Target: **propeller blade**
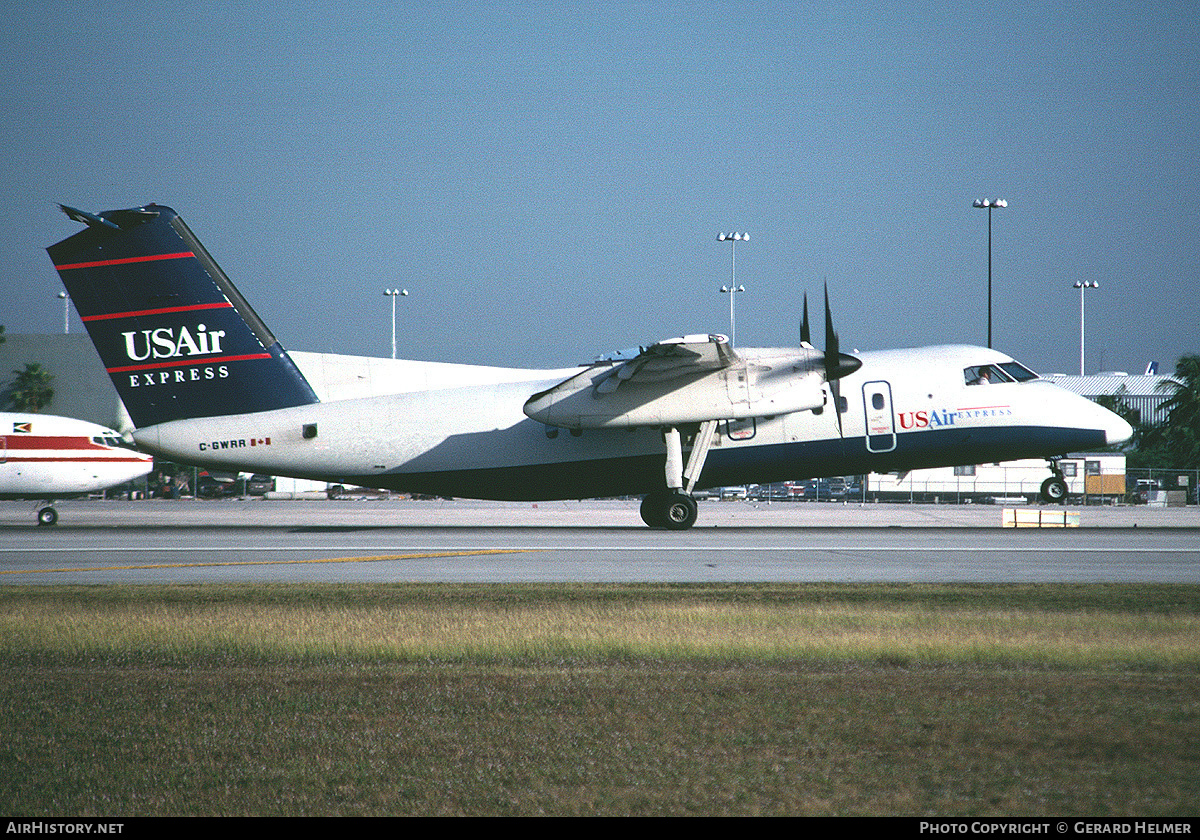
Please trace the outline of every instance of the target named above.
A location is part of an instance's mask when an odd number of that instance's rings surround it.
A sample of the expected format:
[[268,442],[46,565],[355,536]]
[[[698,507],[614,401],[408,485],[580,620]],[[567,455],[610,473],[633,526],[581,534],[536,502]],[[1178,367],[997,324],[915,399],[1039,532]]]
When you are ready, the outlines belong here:
[[834,330],[829,302],[828,289],[826,283],[825,292],[826,322],[825,320],[826,336],[824,358],[824,369],[826,380],[832,383],[858,370],[862,364],[861,360],[851,355],[840,353],[839,341],[837,334]]
[[828,288],[826,283],[824,290],[825,304],[825,364],[827,376],[831,371],[831,358],[836,358],[837,350],[837,335],[833,328],[831,311],[829,301]]
[[842,421],[840,386],[838,380],[856,371],[862,364],[861,360],[849,355],[840,353],[839,338],[833,327],[831,309],[829,303],[828,287],[826,283],[825,288],[825,323],[826,333],[824,357],[824,373],[834,400],[834,406],[840,435],[844,440],[844,433]]
[[840,438],[844,439],[844,433],[842,417],[841,405],[840,386],[837,380],[830,380],[829,385],[833,397],[835,412]]
[[809,322],[807,299],[807,294],[805,291],[803,299],[803,312],[800,335],[802,345],[811,345],[811,340]]

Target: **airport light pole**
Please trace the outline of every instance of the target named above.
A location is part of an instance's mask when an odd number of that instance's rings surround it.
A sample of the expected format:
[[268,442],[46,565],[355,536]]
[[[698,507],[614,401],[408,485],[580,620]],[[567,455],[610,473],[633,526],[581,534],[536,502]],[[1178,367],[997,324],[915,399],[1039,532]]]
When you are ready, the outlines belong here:
[[988,290],[987,347],[992,349],[992,234],[991,211],[995,208],[1004,208],[1008,206],[1007,200],[1001,199],[978,199],[973,202],[973,207],[987,210],[988,226]]
[[391,358],[396,360],[396,296],[409,296],[408,289],[385,289],[383,295],[391,297],[392,305],[392,349]]
[[732,345],[736,347],[736,334],[734,310],[734,294],[745,291],[744,285],[742,286],[731,287],[723,286],[719,289],[721,293],[728,293],[730,296],[730,314],[731,330],[730,341]]
[[719,291],[730,294],[730,314],[731,330],[730,341],[732,345],[736,346],[736,336],[734,310],[734,298],[736,293],[745,291],[745,286],[736,286],[736,243],[741,242],[748,242],[750,238],[750,233],[736,232],[728,234],[721,232],[718,236],[718,242],[731,242],[731,283],[728,287],[723,285]]
[[1080,290],[1080,376],[1085,376],[1085,291],[1090,288],[1094,289],[1099,287],[1098,281],[1077,281],[1072,285]]
[[69,305],[70,299],[66,292],[59,292],[58,297],[63,300],[64,310],[64,335],[69,334]]

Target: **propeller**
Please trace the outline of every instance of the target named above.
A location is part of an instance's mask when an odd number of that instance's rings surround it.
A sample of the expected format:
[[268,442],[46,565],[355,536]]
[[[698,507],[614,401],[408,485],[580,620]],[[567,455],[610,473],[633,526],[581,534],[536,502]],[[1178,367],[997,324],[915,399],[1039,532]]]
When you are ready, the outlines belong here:
[[[834,405],[840,436],[844,438],[840,406],[840,386],[838,380],[858,370],[862,364],[861,360],[849,355],[840,353],[838,336],[833,327],[832,315],[829,303],[828,287],[826,282],[825,289],[825,336],[824,367],[825,379],[829,384],[831,393],[834,399]],[[805,313],[802,328],[802,340],[807,330],[807,305],[805,300]]]

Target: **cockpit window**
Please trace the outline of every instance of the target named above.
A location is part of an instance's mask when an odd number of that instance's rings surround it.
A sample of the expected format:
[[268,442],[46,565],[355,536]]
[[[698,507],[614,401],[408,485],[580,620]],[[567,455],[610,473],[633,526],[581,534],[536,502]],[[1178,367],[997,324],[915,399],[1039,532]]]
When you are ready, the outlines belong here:
[[1018,382],[1022,382],[1039,378],[1037,374],[1029,369],[1014,361],[1013,362],[1003,363],[999,366]]
[[964,380],[967,385],[977,385],[994,384],[1014,381],[1012,377],[995,365],[989,364],[969,367],[964,369]]

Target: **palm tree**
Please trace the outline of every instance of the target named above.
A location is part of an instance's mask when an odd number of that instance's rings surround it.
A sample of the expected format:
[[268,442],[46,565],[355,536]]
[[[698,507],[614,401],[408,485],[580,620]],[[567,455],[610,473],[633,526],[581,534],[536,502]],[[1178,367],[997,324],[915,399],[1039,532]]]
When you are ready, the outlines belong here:
[[1188,355],[1178,361],[1174,379],[1163,381],[1158,387],[1163,390],[1171,392],[1171,396],[1162,404],[1168,415],[1165,422],[1147,430],[1142,439],[1147,447],[1163,449],[1173,460],[1172,466],[1188,468],[1200,466],[1200,355]]
[[37,412],[49,405],[55,393],[50,385],[54,377],[38,363],[27,363],[24,370],[13,370],[15,376],[8,399],[15,410]]

